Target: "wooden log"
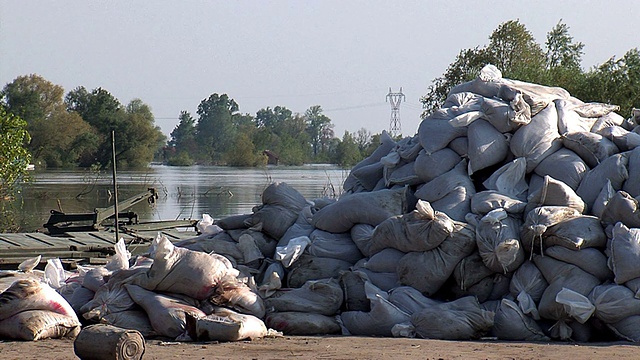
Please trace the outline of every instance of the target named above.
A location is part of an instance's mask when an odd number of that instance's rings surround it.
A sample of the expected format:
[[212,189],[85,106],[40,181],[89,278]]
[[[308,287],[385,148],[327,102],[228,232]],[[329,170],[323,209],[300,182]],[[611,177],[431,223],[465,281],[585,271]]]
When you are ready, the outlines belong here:
[[137,330],[130,330],[104,324],[98,324],[85,327],[77,337],[74,343],[74,352],[80,359],[87,360],[93,359],[98,360],[138,360],[142,358],[145,350],[145,341],[143,336]]

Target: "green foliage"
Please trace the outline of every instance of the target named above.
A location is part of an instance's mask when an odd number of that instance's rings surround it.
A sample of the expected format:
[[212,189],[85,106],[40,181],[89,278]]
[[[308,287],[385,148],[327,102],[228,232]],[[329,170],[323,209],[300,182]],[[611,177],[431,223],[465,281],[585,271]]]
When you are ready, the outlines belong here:
[[5,106],[0,106],[0,202],[4,202],[4,199],[12,196],[16,186],[27,174],[26,169],[30,162],[31,158],[30,154],[24,145],[30,141],[30,136],[26,129],[28,122],[13,114],[6,111]]
[[202,100],[198,107],[197,113],[199,117],[195,127],[196,131],[195,136],[200,150],[199,157],[202,162],[206,164],[220,164],[224,162],[224,154],[231,149],[235,135],[234,123],[233,118],[238,115],[238,106],[236,102],[225,94],[219,95],[215,92],[206,99]]
[[344,168],[348,168],[351,167],[363,159],[363,157],[355,138],[353,134],[352,134],[347,131],[345,131],[341,142],[337,146],[337,164]]

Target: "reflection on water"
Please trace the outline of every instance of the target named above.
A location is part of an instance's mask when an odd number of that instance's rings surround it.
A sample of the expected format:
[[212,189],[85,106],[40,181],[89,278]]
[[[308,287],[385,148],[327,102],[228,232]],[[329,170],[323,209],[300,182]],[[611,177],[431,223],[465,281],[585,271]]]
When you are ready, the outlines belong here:
[[[207,213],[216,218],[235,214],[250,213],[253,206],[261,203],[260,194],[272,182],[285,182],[294,187],[308,199],[337,195],[348,172],[335,167],[318,166],[250,168],[240,168],[209,166],[173,167],[155,165],[143,171],[118,171],[118,196],[120,201],[144,191],[150,187],[155,187],[159,194],[159,198],[154,206],[139,204],[130,209],[138,214],[140,220],[160,220],[189,218],[200,219],[202,214]],[[97,207],[106,207],[114,204],[111,196],[112,178],[110,171],[98,173],[82,170],[47,170],[32,174],[32,182],[22,189],[21,196],[16,201],[16,205],[20,210],[20,221],[24,231],[30,231],[40,228],[48,220],[50,209],[60,209],[66,213],[81,213],[92,212]]]

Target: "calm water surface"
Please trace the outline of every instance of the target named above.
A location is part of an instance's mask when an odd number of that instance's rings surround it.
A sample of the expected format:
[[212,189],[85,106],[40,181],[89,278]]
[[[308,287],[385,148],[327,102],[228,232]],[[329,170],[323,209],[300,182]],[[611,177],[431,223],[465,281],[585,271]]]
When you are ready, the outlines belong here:
[[[349,171],[327,166],[276,167],[256,168],[240,168],[209,166],[175,167],[154,165],[144,171],[119,171],[117,179],[119,202],[153,187],[159,192],[159,198],[153,206],[143,202],[130,209],[138,214],[140,220],[199,219],[206,213],[215,218],[236,214],[250,213],[253,206],[261,204],[261,192],[272,182],[285,182],[294,187],[308,199],[324,196],[336,196]],[[66,213],[91,213],[95,208],[113,205],[111,172],[93,172],[86,170],[45,170],[32,173],[32,181],[22,189],[20,196],[16,200],[16,206],[19,210],[18,220],[25,231],[40,229],[47,220],[52,209],[61,210]]]

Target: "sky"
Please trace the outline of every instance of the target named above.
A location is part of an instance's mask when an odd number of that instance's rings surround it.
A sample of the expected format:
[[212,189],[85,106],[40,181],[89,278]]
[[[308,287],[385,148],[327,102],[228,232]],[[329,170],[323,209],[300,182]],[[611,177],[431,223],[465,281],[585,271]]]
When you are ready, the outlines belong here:
[[532,33],[538,43],[544,44],[547,33],[562,19],[575,41],[584,43],[583,68],[588,69],[614,56],[621,57],[629,50],[640,46],[637,17],[640,12],[640,1],[630,0],[590,1],[557,0],[525,1],[518,0],[378,1],[325,0],[283,1],[278,0],[228,1],[122,0],[96,1],[0,0],[0,83],[2,87],[22,75],[37,74],[69,91],[81,85],[90,90],[101,87],[126,104],[137,97],[151,107],[157,124],[168,137],[177,124],[180,111],[187,111],[197,118],[197,105],[213,93],[226,94],[238,103],[240,112],[253,115],[262,108],[284,106],[300,114],[313,105],[320,105],[335,127],[335,134],[341,137],[345,130],[355,132],[362,127],[376,134],[390,127],[391,107],[385,98],[389,91],[398,92],[401,87],[407,101],[401,103],[399,112],[403,134],[407,137],[416,133],[422,109],[419,100],[434,79],[441,76],[460,50],[486,45],[490,34],[504,21],[519,20]]

